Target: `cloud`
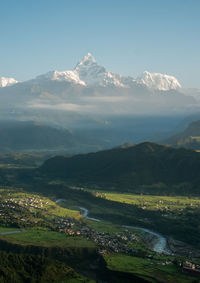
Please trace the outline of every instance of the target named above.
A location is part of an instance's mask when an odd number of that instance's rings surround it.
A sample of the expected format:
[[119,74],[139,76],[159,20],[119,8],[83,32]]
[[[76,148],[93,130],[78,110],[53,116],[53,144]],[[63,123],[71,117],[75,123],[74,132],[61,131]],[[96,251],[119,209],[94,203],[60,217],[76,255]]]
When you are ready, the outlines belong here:
[[198,106],[195,107],[196,101],[182,94],[170,94],[170,93],[166,95],[162,94],[144,95],[139,95],[135,96],[130,94],[116,95],[111,95],[81,96],[60,97],[60,99],[51,100],[45,97],[33,100],[28,103],[28,108],[41,109],[45,109],[61,111],[68,111],[75,112],[79,114],[112,115],[141,115],[154,114],[158,115],[179,113],[185,111],[190,112]]
[[126,96],[102,96],[92,97],[86,96],[88,97],[84,97],[83,100],[93,102],[120,102],[129,100],[130,98]]
[[58,104],[60,103],[54,104],[55,105],[45,103],[35,102],[36,103],[31,103],[27,106],[30,108],[38,108],[43,109],[60,110],[66,111],[83,112],[87,112],[92,110],[92,106],[90,105],[82,105],[70,103],[66,103]]

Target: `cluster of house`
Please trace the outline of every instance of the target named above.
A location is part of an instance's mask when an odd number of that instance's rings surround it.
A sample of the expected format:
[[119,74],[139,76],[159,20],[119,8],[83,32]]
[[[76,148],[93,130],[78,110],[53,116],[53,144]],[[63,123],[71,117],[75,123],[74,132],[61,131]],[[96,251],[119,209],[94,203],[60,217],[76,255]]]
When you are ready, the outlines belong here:
[[13,198],[9,198],[5,200],[0,203],[0,206],[4,208],[6,207],[14,209],[18,207],[18,206],[22,207],[35,208],[42,208],[49,203],[44,199],[39,198],[35,197],[25,197],[27,198],[17,199]]
[[168,260],[166,260],[168,261],[160,262],[156,265],[159,265],[164,266],[173,264],[172,261]]
[[11,198],[7,200],[5,200],[5,203],[10,203],[17,204],[22,207],[37,208],[43,208],[45,204],[46,206],[48,203],[49,202],[45,200],[40,198],[32,197],[25,197],[27,198],[19,199],[19,200]]
[[76,235],[74,229],[72,228],[76,225],[75,224],[77,225],[77,223],[75,223],[75,221],[71,218],[56,218],[58,219],[54,219],[54,224],[56,225],[59,232],[65,232],[65,233],[69,230],[70,232],[70,229],[73,233],[70,234],[72,235]]
[[184,272],[188,272],[188,273],[200,275],[200,265],[197,265],[191,262],[187,261],[183,263],[182,266],[182,271]]
[[99,248],[100,253],[105,253],[103,252],[107,250],[118,253],[124,253],[129,254],[137,252],[137,250],[133,248],[129,245],[130,242],[134,242],[139,241],[139,238],[135,234],[131,232],[127,229],[124,230],[123,233],[116,233],[113,235],[107,234],[109,233],[100,232],[96,231],[82,223],[75,223],[72,219],[64,218],[60,218],[62,219],[56,220],[55,224],[58,225],[57,228],[59,232],[63,232],[71,236],[81,236],[85,238],[94,242]]
[[6,199],[8,200],[4,200],[0,202],[0,215],[2,216],[8,214],[9,211],[9,215],[10,215],[12,211],[20,210],[19,209],[19,205],[16,203],[12,201],[14,200]]
[[[12,223],[27,225],[34,225],[38,223],[38,220],[31,217],[27,218],[26,219],[22,217],[24,209],[34,208],[35,209],[43,209],[44,206],[48,204],[48,201],[35,197],[27,197],[25,198],[20,199],[12,198],[8,198],[1,201],[0,202],[0,220],[3,224],[5,222],[14,224]],[[30,213],[35,214],[35,212],[33,211],[29,211]]]

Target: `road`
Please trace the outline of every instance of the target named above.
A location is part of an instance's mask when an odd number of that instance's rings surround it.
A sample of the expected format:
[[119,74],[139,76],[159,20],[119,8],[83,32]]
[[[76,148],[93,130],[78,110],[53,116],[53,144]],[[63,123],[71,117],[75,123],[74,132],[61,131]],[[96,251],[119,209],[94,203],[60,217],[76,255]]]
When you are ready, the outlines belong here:
[[5,232],[1,232],[0,235],[7,235],[12,234],[23,233],[27,231],[25,230],[17,230],[15,231]]

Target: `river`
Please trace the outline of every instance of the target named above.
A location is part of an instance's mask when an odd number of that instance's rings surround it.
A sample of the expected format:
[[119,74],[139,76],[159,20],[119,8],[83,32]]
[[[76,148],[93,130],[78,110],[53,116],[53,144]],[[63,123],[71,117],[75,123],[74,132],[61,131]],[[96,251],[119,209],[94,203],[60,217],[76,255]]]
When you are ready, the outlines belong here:
[[162,235],[149,229],[141,227],[133,226],[126,226],[124,225],[123,227],[129,228],[142,231],[151,235],[155,237],[155,239],[156,239],[152,249],[156,252],[159,253],[171,254],[171,252],[168,248],[167,246],[167,242],[166,238]]
[[[171,252],[168,248],[167,246],[167,242],[166,238],[162,235],[149,229],[141,227],[133,226],[129,226],[123,225],[123,227],[133,229],[142,231],[151,235],[155,237],[155,241],[153,245],[152,250],[158,253],[171,254]],[[89,212],[88,209],[87,209],[83,207],[79,207],[82,212],[82,216],[87,219],[100,222],[103,221],[95,218],[88,217]],[[56,200],[56,203],[63,202],[66,200],[64,199],[60,199]]]

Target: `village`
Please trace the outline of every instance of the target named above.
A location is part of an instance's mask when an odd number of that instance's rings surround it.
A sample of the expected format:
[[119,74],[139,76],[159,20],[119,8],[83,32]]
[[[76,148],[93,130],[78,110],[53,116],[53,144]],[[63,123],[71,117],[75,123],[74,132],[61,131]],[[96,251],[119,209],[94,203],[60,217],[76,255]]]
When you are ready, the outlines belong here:
[[32,226],[39,225],[43,222],[44,222],[42,218],[43,218],[41,214],[42,210],[48,210],[44,207],[49,204],[47,200],[46,202],[46,199],[39,198],[35,196],[31,196],[29,197],[19,198],[15,198],[9,197],[5,198],[0,201],[0,223],[3,225],[11,225],[11,226],[20,228],[21,227],[30,227]]
[[93,241],[99,248],[99,252],[101,253],[105,253],[107,249],[107,251],[111,251],[117,253],[134,254],[138,252],[137,249],[131,247],[130,244],[132,242],[138,242],[139,240],[138,236],[131,232],[127,229],[124,230],[123,233],[116,233],[113,235],[111,235],[107,233],[96,231],[85,224],[86,223],[80,222],[75,224],[71,219],[67,219],[61,218],[61,219],[56,221],[58,231],[70,236],[81,236],[87,239]]
[[[99,252],[103,254],[106,250],[118,253],[132,254],[137,252],[137,250],[131,247],[128,243],[140,241],[139,240],[138,236],[131,232],[127,229],[124,230],[123,234],[117,233],[114,235],[109,235],[108,233],[100,232],[96,231],[88,226],[82,221],[77,221],[72,218],[53,216],[51,222],[51,229],[59,232],[64,233],[68,236],[80,236],[92,241],[99,247]],[[45,216],[39,213],[47,210],[46,206],[50,203],[46,199],[40,198],[33,196],[26,197],[18,199],[10,197],[0,201],[0,223],[5,224],[10,224],[15,225],[15,224],[19,227],[27,227],[32,226],[39,225],[39,220]]]
[[[33,196],[27,196],[23,198],[15,198],[8,196],[7,198],[3,198],[0,202],[0,225],[9,225],[21,229],[31,227],[44,226],[53,231],[66,234],[67,237],[82,237],[95,243],[100,254],[104,255],[110,252],[112,253],[123,254],[133,256],[141,256],[147,259],[151,265],[153,255],[147,251],[143,256],[140,249],[133,247],[141,244],[141,237],[129,229],[125,228],[121,231],[110,234],[105,232],[102,232],[92,229],[88,223],[82,220],[78,220],[68,217],[60,217],[55,215],[51,215],[51,221],[47,220],[45,214],[42,212],[47,212],[48,218],[49,216],[47,207],[50,205],[49,201],[45,198],[32,195]],[[200,275],[200,269],[198,265],[189,261],[181,262],[182,271],[185,272]],[[159,265],[167,265],[174,263],[170,260],[158,260],[156,264]]]
[[182,265],[182,271],[184,272],[193,274],[198,275],[200,276],[200,265],[195,264],[189,261],[185,261]]

